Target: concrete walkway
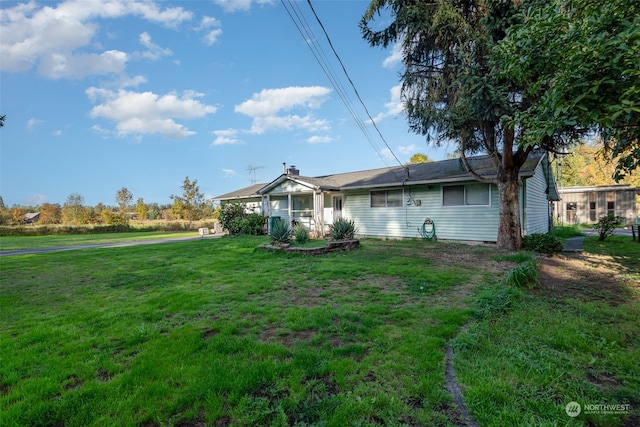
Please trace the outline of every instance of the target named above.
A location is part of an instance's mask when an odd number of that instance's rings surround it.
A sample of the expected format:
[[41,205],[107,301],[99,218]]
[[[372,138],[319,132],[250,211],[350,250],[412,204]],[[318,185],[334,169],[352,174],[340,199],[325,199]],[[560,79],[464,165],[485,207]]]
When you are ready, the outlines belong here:
[[577,236],[579,237],[574,237],[568,238],[565,240],[563,248],[563,252],[581,252],[583,249],[583,242],[585,237],[583,236]]

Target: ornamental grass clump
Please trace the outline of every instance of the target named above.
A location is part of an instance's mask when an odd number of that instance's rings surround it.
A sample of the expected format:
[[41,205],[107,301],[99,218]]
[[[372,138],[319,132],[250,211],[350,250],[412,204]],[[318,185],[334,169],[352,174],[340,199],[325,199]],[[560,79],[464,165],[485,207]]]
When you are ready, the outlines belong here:
[[272,244],[276,244],[280,245],[285,244],[289,244],[291,240],[292,232],[291,228],[287,222],[281,219],[274,219],[271,224],[269,235],[271,239]]
[[295,239],[296,243],[301,245],[306,243],[309,239],[309,236],[307,231],[304,227],[300,225],[296,225],[293,232]]
[[353,239],[355,234],[358,230],[355,226],[354,221],[343,218],[335,221],[334,223],[330,225],[330,235],[333,240],[349,240]]

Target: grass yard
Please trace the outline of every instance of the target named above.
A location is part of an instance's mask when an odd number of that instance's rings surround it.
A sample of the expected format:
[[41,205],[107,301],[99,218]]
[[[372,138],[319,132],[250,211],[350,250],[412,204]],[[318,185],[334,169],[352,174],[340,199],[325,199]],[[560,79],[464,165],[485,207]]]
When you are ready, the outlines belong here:
[[48,248],[52,247],[122,242],[170,238],[177,238],[189,236],[198,236],[197,231],[179,232],[171,232],[135,232],[88,234],[62,235],[26,236],[4,236],[0,237],[0,251],[7,250],[11,250],[37,248]]
[[638,332],[640,266],[617,249],[589,247],[589,251],[619,271],[621,298],[593,291],[585,301],[569,291],[558,294],[541,273],[541,285],[530,291],[509,287],[500,280],[517,262],[530,259],[529,255],[503,256],[488,247],[414,240],[402,241],[362,240],[359,250],[316,257],[258,250],[267,237],[225,237],[159,245],[74,251],[0,258],[0,426],[442,426],[463,425],[463,419],[445,388],[445,345],[453,338],[456,372],[472,416],[482,425],[619,425],[640,420],[633,414],[566,416],[564,407],[571,399],[582,403],[630,403],[636,411],[640,404],[640,340]]

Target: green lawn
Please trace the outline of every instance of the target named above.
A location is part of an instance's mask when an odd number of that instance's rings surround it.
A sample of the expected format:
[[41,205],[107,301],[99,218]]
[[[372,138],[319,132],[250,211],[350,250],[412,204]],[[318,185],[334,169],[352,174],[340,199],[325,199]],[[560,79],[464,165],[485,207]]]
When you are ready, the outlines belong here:
[[61,235],[25,236],[0,236],[0,251],[7,250],[11,250],[37,248],[43,248],[91,244],[134,241],[164,238],[176,238],[188,236],[198,236],[197,231],[179,232],[134,232],[91,234]]
[[[637,329],[639,306],[637,293],[628,303],[610,307],[595,303],[585,306],[548,301],[534,292],[508,289],[499,281],[515,263],[487,247],[414,240],[406,241],[362,240],[359,250],[316,257],[258,250],[267,237],[228,237],[147,246],[87,250],[0,258],[0,426],[160,426],[177,425],[290,426],[436,426],[459,425],[460,418],[444,384],[444,351],[447,340],[455,337],[456,369],[472,414],[483,425],[581,425],[585,418],[570,419],[563,411],[568,399],[599,403],[608,390],[616,393],[609,403],[640,402],[640,346]],[[608,372],[616,381],[604,392],[579,373],[593,366],[593,375]],[[623,422],[629,415],[588,418],[598,426]],[[553,326],[555,340],[540,344],[541,329]],[[630,280],[639,279],[631,269]]]

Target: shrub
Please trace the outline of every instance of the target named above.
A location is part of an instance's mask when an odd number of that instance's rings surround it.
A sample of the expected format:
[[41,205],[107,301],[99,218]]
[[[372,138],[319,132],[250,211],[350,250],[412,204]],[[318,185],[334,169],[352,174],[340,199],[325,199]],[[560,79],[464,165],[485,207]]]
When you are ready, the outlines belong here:
[[294,235],[296,242],[296,243],[303,244],[307,242],[309,238],[308,232],[307,231],[304,227],[300,225],[296,225],[294,229]]
[[240,203],[228,203],[221,207],[219,219],[222,228],[232,234],[240,234],[242,227],[242,220],[245,214],[245,205]]
[[272,220],[269,233],[272,243],[277,244],[285,244],[289,243],[291,239],[292,231],[288,223],[280,218]]
[[230,203],[225,205],[220,209],[219,216],[219,220],[223,230],[227,231],[232,235],[237,234],[260,235],[264,234],[264,224],[265,218],[263,215],[255,213],[246,213],[246,205],[239,203]]
[[246,215],[242,220],[240,234],[256,235],[260,235],[264,234],[265,217],[263,215],[255,213],[251,213]]
[[355,233],[357,233],[357,229],[355,227],[354,221],[342,218],[342,219],[337,220],[332,224],[330,226],[330,235],[333,240],[349,240],[354,238]]
[[561,240],[557,237],[550,234],[534,233],[523,237],[523,248],[534,252],[551,254],[552,253],[561,251],[563,246]]
[[604,241],[608,236],[612,235],[615,229],[620,226],[624,223],[624,218],[610,214],[606,216],[600,217],[598,222],[592,227],[597,230],[599,235],[599,241]]

